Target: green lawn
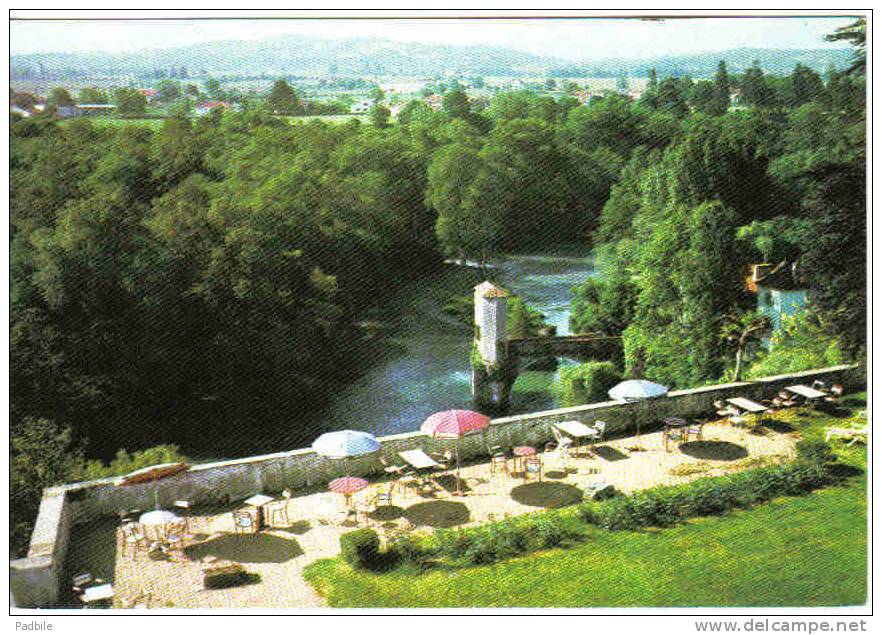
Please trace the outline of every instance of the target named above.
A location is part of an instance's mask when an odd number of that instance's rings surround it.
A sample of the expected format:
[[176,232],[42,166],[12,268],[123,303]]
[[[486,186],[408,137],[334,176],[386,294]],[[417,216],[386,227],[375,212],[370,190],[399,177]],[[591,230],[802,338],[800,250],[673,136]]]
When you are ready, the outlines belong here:
[[[380,574],[356,571],[338,559],[318,561],[306,570],[307,579],[336,607],[509,607],[513,606],[600,607],[685,606],[835,606],[864,604],[866,600],[867,550],[866,537],[866,476],[860,475],[839,486],[801,497],[785,498],[722,517],[702,518],[674,528],[642,532],[612,532],[589,527],[587,542],[568,549],[548,551],[489,566],[441,570],[418,574],[402,569]],[[820,437],[825,426],[847,424],[849,420],[816,415],[788,417],[806,437]],[[861,446],[847,448],[837,445],[841,462],[866,468],[866,450]],[[866,396],[854,395],[848,405],[861,408]]]

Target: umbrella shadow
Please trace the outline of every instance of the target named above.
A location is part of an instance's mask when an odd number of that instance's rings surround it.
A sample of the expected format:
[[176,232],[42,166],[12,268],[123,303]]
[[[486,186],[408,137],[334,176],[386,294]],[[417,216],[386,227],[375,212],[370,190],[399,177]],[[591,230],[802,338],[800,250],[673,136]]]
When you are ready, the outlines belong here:
[[271,527],[275,531],[280,531],[291,534],[300,535],[307,533],[311,527],[311,523],[306,520],[299,520],[301,521],[296,521],[285,527]]
[[[435,477],[434,480],[439,486],[449,493],[453,493],[457,491],[457,477],[453,474],[442,474]],[[472,490],[471,489],[464,478],[459,478],[459,491],[465,494]]]
[[745,447],[726,441],[717,441],[703,440],[701,441],[693,441],[680,444],[679,448],[681,452],[691,457],[702,460],[723,461],[733,461],[746,458],[749,453]]
[[599,457],[607,461],[618,461],[627,459],[629,456],[609,446],[597,446],[593,448],[593,453]]
[[438,528],[448,528],[468,522],[470,518],[470,511],[464,503],[442,500],[434,500],[415,504],[406,509],[404,515],[410,522],[417,526],[428,526]]
[[221,559],[235,562],[260,563],[284,563],[305,553],[295,540],[264,533],[259,534],[224,534],[218,537],[186,548],[184,553],[192,560],[200,560],[207,556],[213,556]]
[[399,519],[405,515],[405,511],[403,508],[393,505],[383,505],[368,514],[368,517],[377,521],[391,521]]
[[572,485],[556,482],[534,482],[514,487],[511,492],[512,499],[521,504],[534,507],[551,508],[559,508],[569,506],[581,502],[583,498],[583,492],[578,488]]

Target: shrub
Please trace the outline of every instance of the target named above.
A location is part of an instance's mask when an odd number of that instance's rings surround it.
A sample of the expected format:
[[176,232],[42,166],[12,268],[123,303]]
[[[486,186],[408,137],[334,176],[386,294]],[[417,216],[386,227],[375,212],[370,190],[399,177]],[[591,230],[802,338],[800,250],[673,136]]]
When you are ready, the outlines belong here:
[[433,554],[433,550],[426,545],[420,540],[409,534],[400,534],[392,539],[390,543],[390,549],[397,560],[420,565],[424,564]]
[[621,381],[622,377],[612,362],[591,362],[574,366],[562,367],[560,374],[560,395],[565,405],[570,406],[608,400],[608,390]]
[[822,465],[830,464],[835,462],[837,458],[830,445],[824,441],[816,440],[802,440],[797,443],[797,451],[800,458],[805,461]]
[[462,556],[470,547],[475,538],[474,535],[474,530],[470,531],[461,529],[450,530],[446,529],[439,529],[434,533],[438,551],[441,555],[454,560]]
[[550,548],[564,546],[578,540],[581,536],[576,532],[568,528],[562,519],[557,516],[545,516],[538,519],[532,527],[540,547],[545,548]]
[[341,535],[340,539],[341,553],[345,561],[354,567],[367,568],[376,568],[380,562],[380,542],[379,537],[375,531],[367,528],[363,528]]
[[728,477],[713,479],[703,479],[684,486],[660,488],[606,501],[584,503],[580,510],[580,516],[585,522],[611,530],[632,530],[648,527],[668,527],[692,516],[719,515],[736,508],[748,508],[757,503],[767,501],[781,495],[800,495],[835,482],[828,454],[817,444],[811,444],[806,451],[811,460],[804,459],[789,465],[759,468]]

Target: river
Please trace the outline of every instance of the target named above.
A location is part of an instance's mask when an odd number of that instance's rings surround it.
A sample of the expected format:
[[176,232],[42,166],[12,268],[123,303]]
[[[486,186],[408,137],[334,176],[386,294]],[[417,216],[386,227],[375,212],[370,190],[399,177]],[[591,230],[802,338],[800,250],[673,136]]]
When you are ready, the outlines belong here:
[[[389,329],[390,345],[394,351],[337,394],[322,411],[309,415],[309,421],[293,422],[290,435],[281,434],[279,450],[297,447],[296,442],[302,443],[304,430],[362,429],[378,436],[417,430],[426,417],[439,410],[471,407],[469,354],[472,330],[442,311],[443,301],[451,295],[468,293],[482,280],[479,271],[448,265],[441,273],[407,286],[381,312]],[[497,281],[547,316],[547,321],[556,326],[558,335],[569,334],[571,288],[593,275],[591,256],[574,256],[571,249],[568,255],[539,256],[531,255],[509,256],[494,262]],[[549,389],[558,374],[554,372],[524,371],[513,388],[511,409],[513,413],[551,408],[557,405]]]

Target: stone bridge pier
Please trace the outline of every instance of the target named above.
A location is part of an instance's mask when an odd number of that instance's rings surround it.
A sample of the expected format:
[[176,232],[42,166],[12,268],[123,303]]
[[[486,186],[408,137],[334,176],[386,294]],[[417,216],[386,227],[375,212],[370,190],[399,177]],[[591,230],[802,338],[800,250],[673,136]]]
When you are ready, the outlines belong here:
[[475,333],[471,358],[472,376],[472,394],[475,404],[482,410],[496,414],[505,412],[508,408],[511,390],[519,374],[522,361],[532,358],[560,357],[564,356],[582,359],[610,359],[618,355],[621,349],[621,338],[595,335],[555,336],[518,339],[509,339],[507,335],[507,300],[510,293],[486,280],[474,289],[474,313]]

